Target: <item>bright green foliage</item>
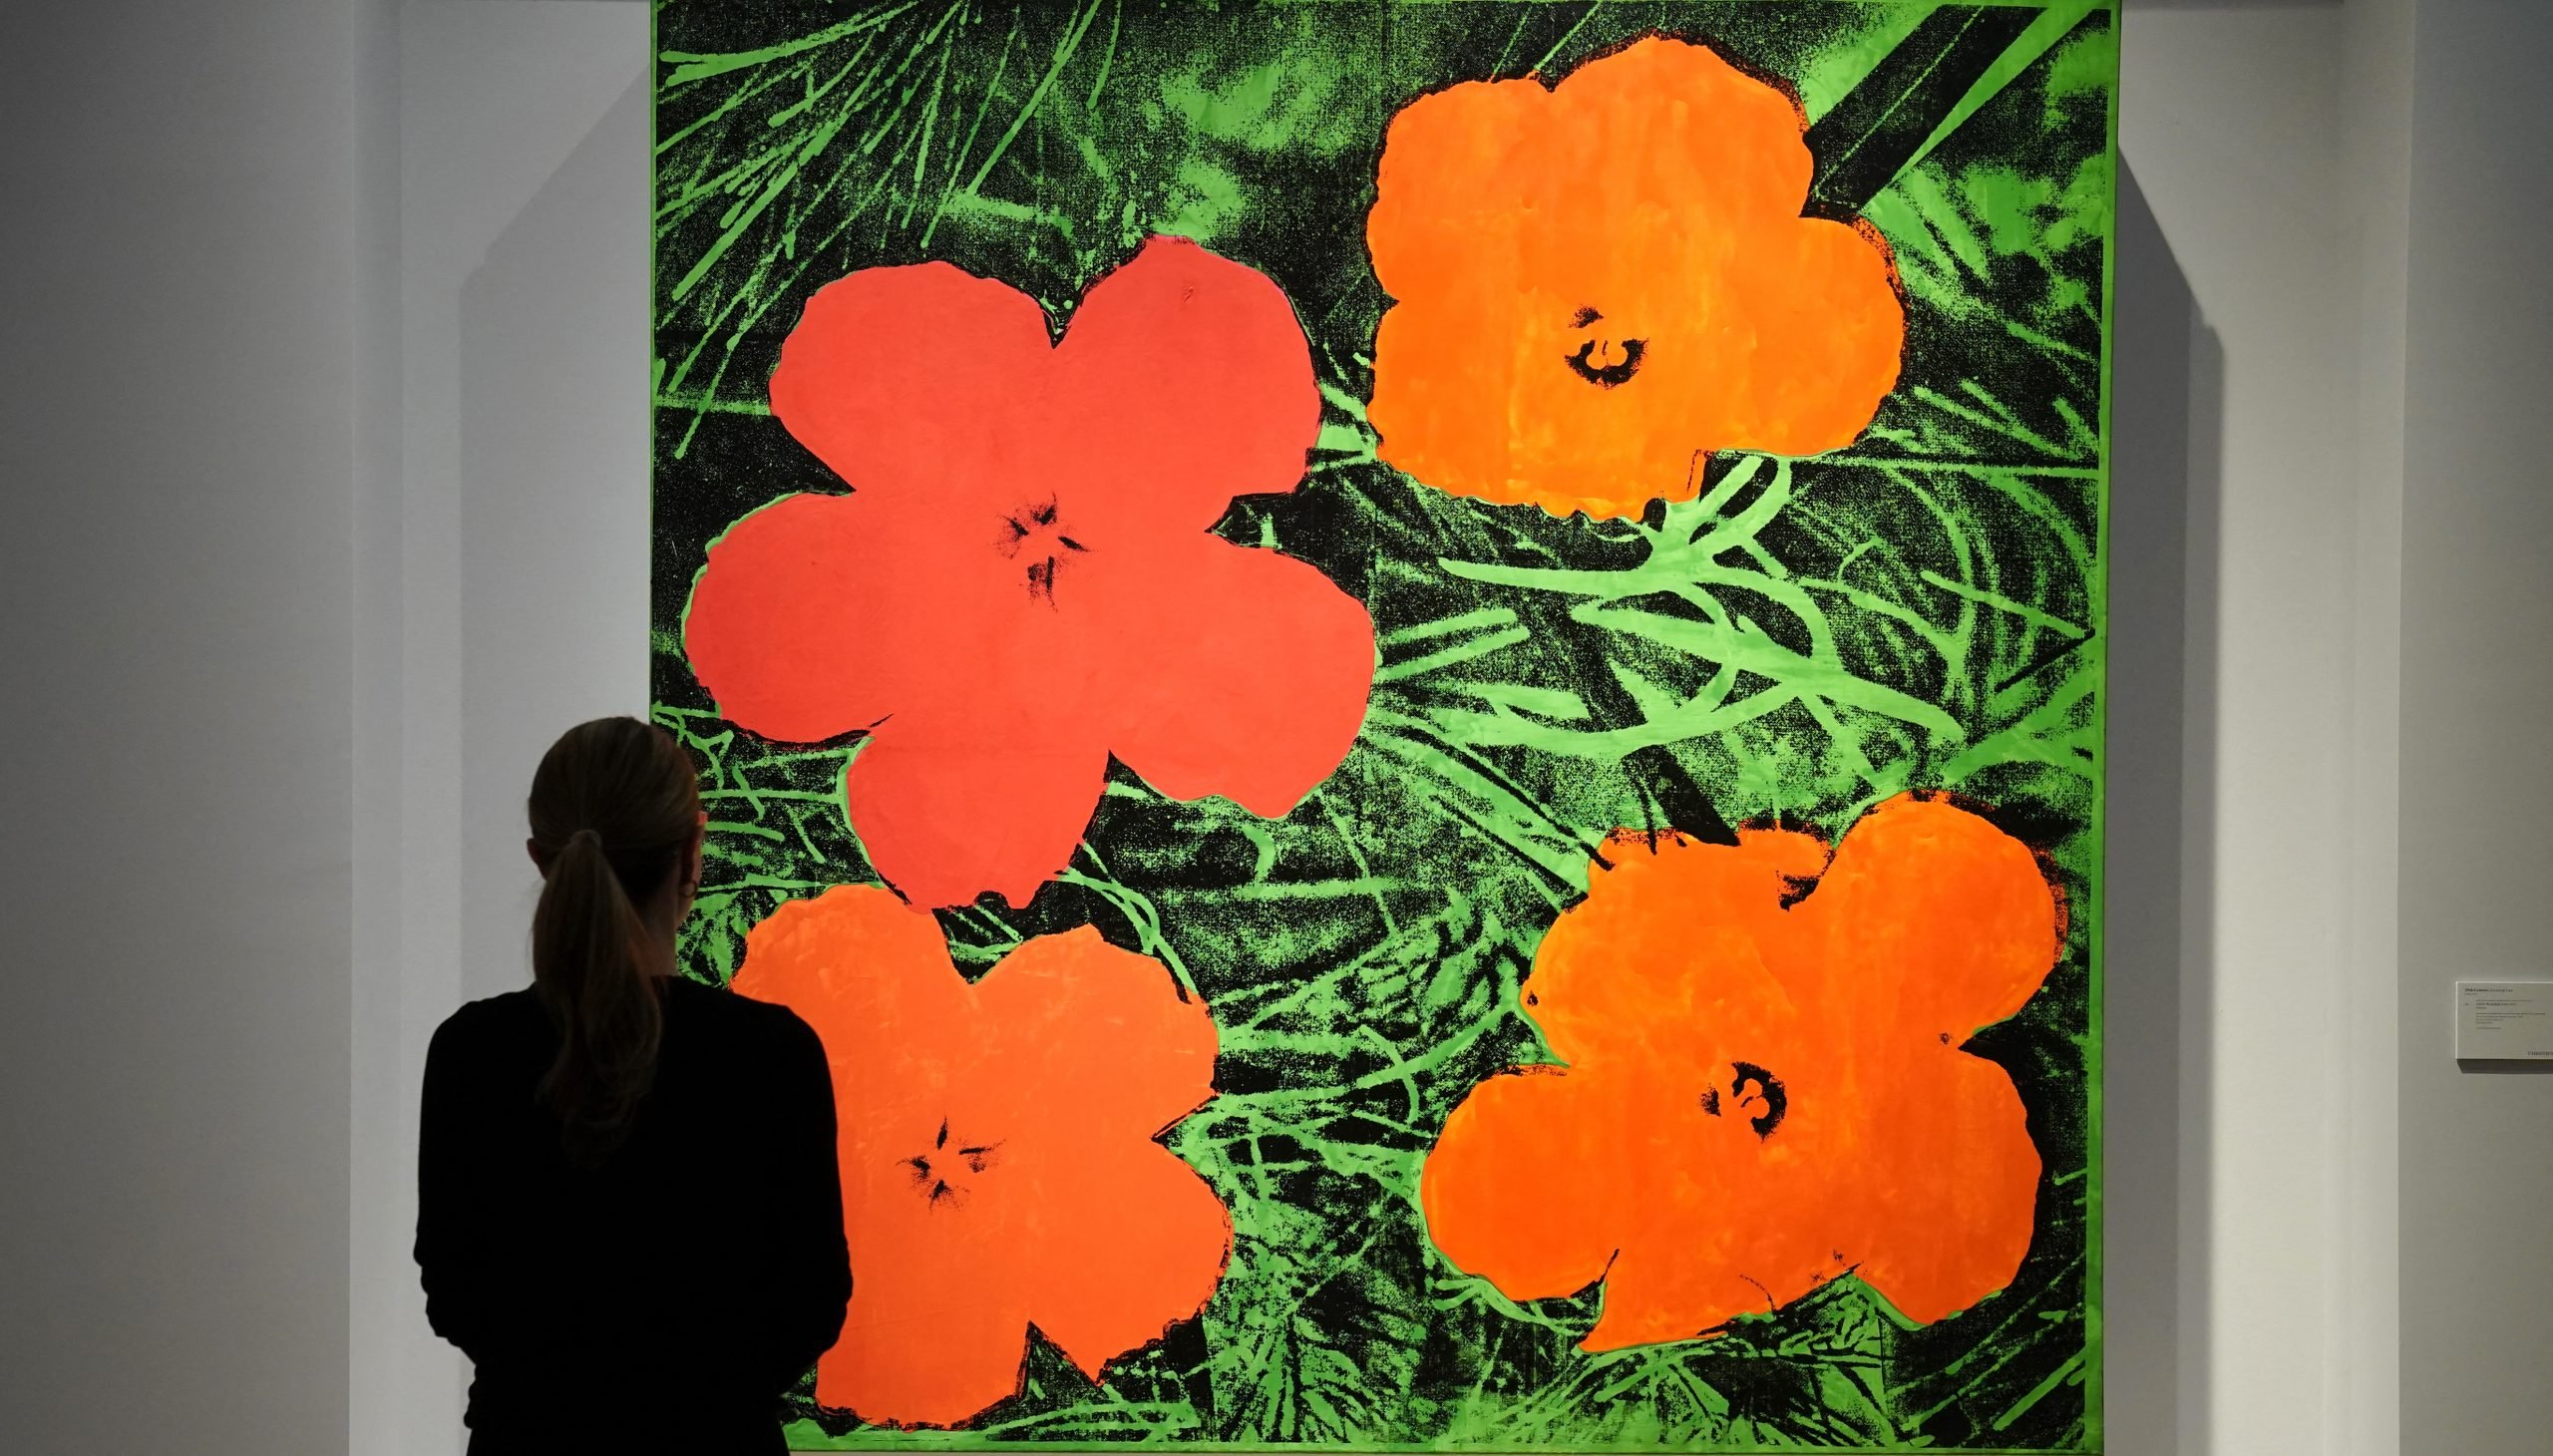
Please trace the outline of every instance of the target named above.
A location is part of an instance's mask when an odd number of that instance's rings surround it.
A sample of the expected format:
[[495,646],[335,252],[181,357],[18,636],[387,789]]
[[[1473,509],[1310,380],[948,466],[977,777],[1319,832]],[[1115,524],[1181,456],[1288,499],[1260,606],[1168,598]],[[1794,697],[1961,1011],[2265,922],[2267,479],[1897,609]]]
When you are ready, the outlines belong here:
[[[702,759],[714,833],[685,965],[707,979],[732,975],[748,928],[782,900],[874,877],[843,817],[839,782],[857,743],[768,744],[719,720],[679,653],[681,611],[707,542],[745,512],[791,490],[842,488],[768,416],[763,383],[806,295],[856,268],[942,258],[1029,292],[1057,318],[1152,231],[1183,232],[1276,278],[1307,327],[1327,409],[1309,477],[1294,496],[1241,500],[1218,530],[1312,561],[1373,611],[1382,658],[1363,735],[1336,775],[1285,821],[1162,797],[1118,767],[1072,871],[1017,913],[996,903],[939,916],[961,967],[974,974],[1024,937],[1084,923],[1160,959],[1209,1003],[1223,1034],[1217,1097],[1169,1138],[1233,1210],[1239,1247],[1206,1314],[1091,1382],[1033,1337],[1024,1391],[961,1432],[878,1432],[802,1404],[798,1445],[966,1447],[996,1440],[1588,1449],[2088,1450],[2097,1448],[2097,994],[2105,313],[2114,39],[2105,5],[2055,4],[1973,87],[1917,98],[1947,120],[1860,210],[1893,247],[1909,303],[1905,377],[1859,445],[1820,459],[1715,458],[1700,499],[1629,523],[1566,519],[1443,495],[1378,463],[1363,411],[1380,296],[1361,245],[1382,127],[1415,94],[1466,78],[1557,74],[1650,29],[1708,42],[1757,73],[1793,81],[1816,120],[1913,35],[1931,3],[994,4],[987,0],[658,0],[655,667],[657,713]],[[1696,796],[1728,824],[1778,821],[1836,836],[1865,808],[1907,787],[1958,791],[2043,851],[2070,911],[2064,958],[2027,1008],[1971,1043],[2010,1071],[2046,1167],[2032,1249],[2011,1287],[1930,1327],[1912,1326],[1851,1277],[1712,1339],[1584,1355],[1599,1293],[1520,1306],[1447,1265],[1427,1241],[1415,1201],[1421,1160],[1447,1114],[1483,1076],[1547,1055],[1515,994],[1543,930],[1585,888],[1589,852],[1609,830],[1684,823]]]

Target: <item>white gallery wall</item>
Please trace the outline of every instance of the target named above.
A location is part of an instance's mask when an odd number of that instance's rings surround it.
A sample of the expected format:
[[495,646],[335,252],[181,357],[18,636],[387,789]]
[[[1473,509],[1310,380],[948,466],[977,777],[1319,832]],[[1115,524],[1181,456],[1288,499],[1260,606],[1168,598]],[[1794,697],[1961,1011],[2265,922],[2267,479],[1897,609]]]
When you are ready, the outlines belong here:
[[2553,1081],[2548,1064],[2459,1067],[2450,1057],[2451,984],[2458,978],[2552,979],[2553,766],[2543,735],[2553,716],[2553,469],[2548,469],[2543,426],[2553,387],[2553,284],[2543,246],[2553,231],[2553,112],[2542,70],[2553,57],[2553,9],[2531,0],[2423,0],[2419,11],[2410,196],[2406,458],[2402,539],[2400,935],[2402,1421],[2405,1454],[2544,1450],[2553,1440],[2553,1396],[2545,1390],[2546,1307],[2553,1304]]
[[[555,727],[645,701],[646,6],[633,0],[239,0],[223,5],[0,6],[0,118],[25,145],[0,158],[0,594],[22,713],[0,901],[13,1005],[0,1024],[0,1451],[458,1453],[465,1364],[425,1329],[408,1250],[417,1073],[431,1028],[461,1000],[523,982],[530,892],[516,798]],[[2445,1059],[2443,979],[2520,973],[2547,956],[2528,911],[2546,851],[2506,832],[2553,791],[2523,732],[2546,695],[2543,490],[2527,472],[2531,393],[2548,379],[2544,283],[2520,293],[2551,100],[2511,79],[2553,38],[2506,0],[2130,4],[2125,25],[2117,358],[2107,1288],[2114,1453],[2496,1452],[2553,1421],[2553,1391],[2518,1375],[2553,1270],[2544,1202],[2553,1079],[2464,1075]]]
[[381,401],[379,177],[394,164],[376,97],[391,36],[384,11],[339,0],[276,0],[218,6],[87,0],[75,5],[0,5],[0,615],[12,720],[0,838],[0,1450],[33,1456],[143,1447],[301,1456],[343,1451],[348,1412],[348,1183],[356,663],[352,614],[357,494],[379,462],[360,423]]
[[[2389,8],[2375,4],[2139,5],[2125,14],[2120,135],[2122,197],[2112,630],[2123,654],[2139,651],[2156,605],[2129,547],[2156,481],[2136,468],[2177,444],[2187,453],[2180,721],[2149,723],[2151,688],[2120,675],[2112,684],[2113,813],[2151,816],[2159,776],[2129,769],[2177,728],[2181,849],[2177,967],[2117,952],[2156,933],[2133,904],[2112,904],[2108,999],[2114,1015],[2159,993],[2146,977],[2178,973],[2173,1041],[2109,1042],[2107,1117],[2112,1330],[2110,1417],[2114,1452],[2252,1453],[2392,1451],[2393,1118],[2388,1056],[2394,988],[2390,936],[2366,931],[2389,907],[2391,582],[2359,561],[2393,549],[2400,456],[2368,447],[2360,374],[2399,357],[2362,280],[2383,238],[2361,219],[2398,213],[2399,170],[2376,159],[2377,143],[2407,120],[2380,80],[2408,67],[2380,30]],[[2151,392],[2176,382],[2158,359],[2131,373],[2128,343],[2166,325],[2185,329],[2187,409],[2178,423]],[[2160,263],[2136,247],[2158,240],[2187,291],[2185,316],[2165,294],[2125,286]],[[2167,1120],[2179,1139],[2169,1166],[2145,1151]],[[2130,1258],[2163,1241],[2168,1216],[2170,1267]],[[2141,432],[2183,422],[2179,441]]]

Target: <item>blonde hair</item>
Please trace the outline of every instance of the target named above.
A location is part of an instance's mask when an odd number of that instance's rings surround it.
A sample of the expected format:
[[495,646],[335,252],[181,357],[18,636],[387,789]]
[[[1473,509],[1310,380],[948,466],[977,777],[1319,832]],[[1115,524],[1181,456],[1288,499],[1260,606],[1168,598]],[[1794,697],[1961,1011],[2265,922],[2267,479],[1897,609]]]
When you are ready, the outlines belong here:
[[648,962],[647,937],[638,910],[682,867],[700,818],[696,773],[688,756],[667,734],[633,717],[590,720],[567,731],[547,751],[534,777],[527,805],[532,842],[545,866],[546,882],[533,921],[535,989],[561,1034],[558,1054],[539,1085],[538,1095],[560,1118],[566,1155],[578,1166],[595,1167],[626,1139],[637,1104],[652,1083],[662,1032],[661,989]]

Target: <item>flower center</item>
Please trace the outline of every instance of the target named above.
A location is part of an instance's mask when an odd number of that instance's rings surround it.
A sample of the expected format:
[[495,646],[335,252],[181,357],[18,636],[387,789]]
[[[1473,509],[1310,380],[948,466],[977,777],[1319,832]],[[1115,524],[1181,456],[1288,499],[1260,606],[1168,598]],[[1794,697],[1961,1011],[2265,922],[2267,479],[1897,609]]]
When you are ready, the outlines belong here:
[[[1628,382],[1641,368],[1646,352],[1646,339],[1619,337],[1620,330],[1603,330],[1590,333],[1575,351],[1564,355],[1564,363],[1579,379],[1607,390]],[[1605,317],[1592,307],[1581,307],[1572,319],[1573,330],[1592,331]]]
[[1005,556],[1023,563],[1029,597],[1054,603],[1058,569],[1075,554],[1088,551],[1088,547],[1072,539],[1062,528],[1058,501],[1052,500],[1023,507],[1004,517],[996,547]]
[[1724,1106],[1737,1116],[1747,1117],[1759,1140],[1768,1139],[1787,1115],[1788,1097],[1783,1083],[1766,1068],[1744,1060],[1730,1063],[1731,1076],[1725,1101],[1718,1086],[1706,1086],[1698,1101],[1707,1116],[1722,1116]]
[[992,1167],[998,1143],[950,1147],[949,1125],[943,1117],[931,1150],[905,1160],[916,1190],[932,1208],[955,1207],[972,1194],[976,1178]]

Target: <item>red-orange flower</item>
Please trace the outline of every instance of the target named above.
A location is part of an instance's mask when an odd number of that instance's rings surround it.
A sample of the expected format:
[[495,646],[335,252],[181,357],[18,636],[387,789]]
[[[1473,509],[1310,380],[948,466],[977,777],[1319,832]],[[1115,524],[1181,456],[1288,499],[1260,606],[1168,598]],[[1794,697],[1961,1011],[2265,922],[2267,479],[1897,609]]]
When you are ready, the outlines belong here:
[[1863,817],[1832,852],[1806,833],[1742,830],[1736,847],[1622,833],[1592,875],[1589,899],[1560,918],[1541,945],[1522,998],[1562,1065],[1520,1068],[1482,1082],[1450,1118],[1422,1173],[1422,1202],[1431,1236],[1450,1261],[1518,1299],[1569,1295],[1604,1280],[1603,1314],[1583,1345],[1591,1351],[1695,1336],[1739,1314],[1774,1309],[1851,1271],[1912,1319],[1929,1322],[2006,1286],[2029,1245],[2040,1166],[2016,1092],[2001,1066],[1961,1049],[1975,1029],[2012,1015],[2044,979],[2058,947],[2061,910],[2027,847],[1950,803],[1900,796]]
[[1211,1188],[1155,1139],[1210,1098],[1218,1034],[1204,1005],[1183,998],[1157,961],[1109,945],[1090,927],[1028,939],[971,985],[952,966],[934,919],[876,888],[846,887],[784,905],[750,931],[737,991],[790,1006],[818,1032],[829,1054],[838,1108],[845,1220],[856,1285],[840,1341],[819,1362],[817,1399],[880,1424],[952,1425],[1018,1390],[1031,1323],[1088,1375],[1200,1310],[1219,1282],[1232,1245],[1231,1218]]
[[1020,906],[1068,862],[1095,808],[1112,753],[1166,796],[1224,795],[1261,816],[1284,816],[1341,762],[1361,724],[1375,662],[1370,616],[1308,563],[1210,534],[1237,495],[1290,492],[1300,481],[1320,414],[1306,340],[1288,302],[1271,279],[1180,238],[1157,237],[1090,289],[1056,343],[1035,300],[944,263],[861,270],[817,292],[787,343],[770,387],[774,414],[857,493],[792,495],[741,520],[710,546],[685,617],[685,648],[698,678],[728,719],[767,738],[799,742],[869,731],[845,778],[849,817],[879,874],[920,907],[965,905],[989,890]]
[[1650,499],[1691,499],[1705,452],[1737,448],[1806,455],[1847,445],[1866,428],[1897,377],[1905,323],[1883,248],[1843,222],[1802,217],[1813,167],[1797,102],[1697,45],[1653,36],[1583,66],[1551,88],[1535,78],[1460,84],[1415,100],[1389,124],[1367,235],[1377,279],[1394,301],[1379,324],[1370,412],[1384,461],[1439,489],[1502,503],[1534,502],[1559,515],[1637,516]]

